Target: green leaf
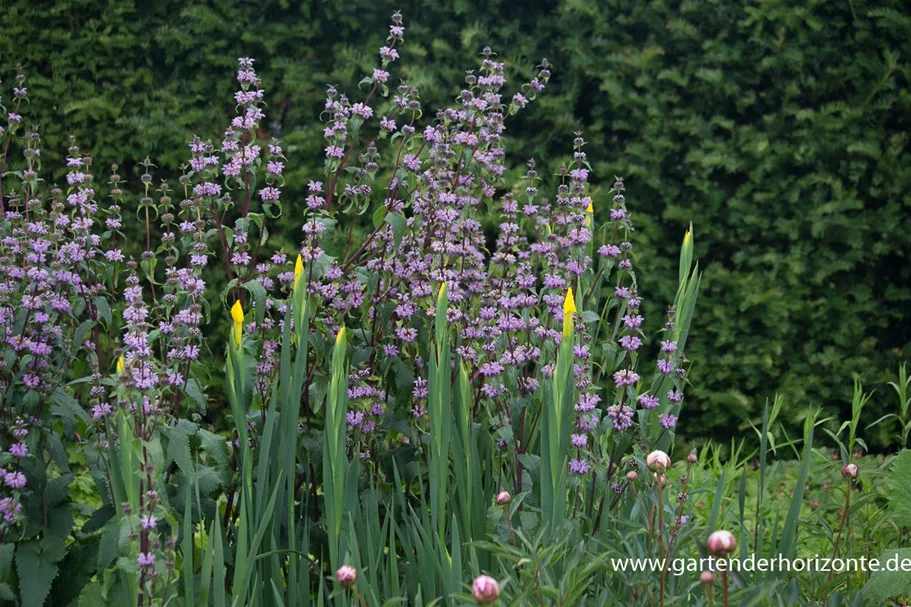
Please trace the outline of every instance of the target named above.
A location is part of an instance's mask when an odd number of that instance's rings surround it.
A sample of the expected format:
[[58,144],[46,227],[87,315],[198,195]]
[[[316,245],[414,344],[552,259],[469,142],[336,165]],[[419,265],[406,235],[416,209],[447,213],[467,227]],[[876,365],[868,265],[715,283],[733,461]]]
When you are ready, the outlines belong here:
[[94,607],[106,604],[101,584],[100,582],[96,582],[85,587],[79,596],[78,605],[80,607]]
[[196,379],[190,378],[187,382],[184,391],[187,396],[197,404],[199,413],[205,414],[207,410],[207,402],[205,396]]
[[584,310],[581,315],[582,317],[583,323],[588,324],[598,322],[600,318],[599,314],[591,310]]
[[407,223],[407,221],[405,217],[399,213],[392,212],[394,213],[388,213],[384,216],[383,220],[391,225],[393,230],[394,245],[394,249],[398,251]]
[[[911,576],[900,566],[904,560],[911,560],[911,548],[885,550],[879,557],[879,566],[881,570],[873,573],[863,591],[864,597],[870,604],[883,605],[889,604],[892,599],[898,599],[911,595]],[[898,568],[890,565],[890,561],[899,564]],[[893,572],[887,569],[898,569]]]
[[203,429],[200,429],[196,434],[200,442],[200,447],[206,454],[209,458],[210,463],[220,466],[229,466],[229,456],[227,446],[224,437]]
[[887,494],[889,502],[890,518],[898,527],[911,527],[911,450],[906,449],[900,452],[898,456],[894,459],[891,468],[892,473]]
[[110,306],[106,298],[102,296],[96,296],[93,301],[96,309],[98,318],[104,321],[106,325],[110,325],[112,321],[112,314]]
[[0,600],[14,602],[15,600],[15,596],[12,591],[9,585],[5,583],[0,583]]
[[89,519],[83,525],[81,531],[82,534],[91,534],[103,528],[114,515],[115,511],[113,505],[106,504],[96,510]]
[[70,394],[62,387],[58,387],[51,395],[52,404],[51,411],[53,415],[74,422],[82,421],[89,426],[92,422],[91,418],[88,414]]
[[184,595],[187,599],[193,596],[193,530],[191,500],[191,491],[186,491],[185,496],[185,500],[183,522],[183,530],[181,542],[181,549],[183,560],[183,571]]
[[163,432],[167,439],[166,453],[170,460],[175,462],[182,472],[192,481],[195,477],[195,467],[193,464],[189,441],[189,435],[187,427],[182,423],[168,428],[166,428]]
[[387,210],[385,206],[380,206],[373,212],[372,219],[374,228],[379,228],[381,224],[382,224],[387,213]]
[[308,388],[309,393],[311,410],[314,414],[319,412],[326,398],[329,387],[329,379],[324,375],[316,375],[311,382]]
[[160,285],[162,284],[155,279],[155,270],[158,262],[157,258],[153,257],[148,259],[144,259],[140,262],[140,266],[144,272],[147,279],[152,283],[156,285]]
[[209,495],[224,485],[223,480],[214,469],[200,465],[194,476],[194,480],[201,494]]
[[47,540],[31,541],[20,544],[16,552],[16,560],[19,577],[19,587],[23,607],[43,607],[45,600],[50,592],[51,586],[58,573],[57,562],[64,556],[63,540]]
[[120,524],[120,518],[113,517],[108,520],[104,527],[99,546],[97,568],[100,571],[104,571],[119,555],[119,549],[118,545]]
[[74,544],[60,564],[59,574],[52,584],[51,596],[48,600],[48,605],[70,605],[79,595],[82,590],[95,574],[95,563],[97,559],[98,542],[92,542],[87,544]]
[[265,289],[260,281],[253,279],[243,284],[243,287],[253,296],[255,313],[254,316],[257,326],[261,325],[264,319],[267,294]]
[[794,485],[794,490],[781,535],[781,554],[786,558],[793,558],[796,553],[798,542],[798,533],[800,513],[810,471],[812,458],[813,432],[818,414],[818,410],[809,413],[805,421],[804,444],[804,450],[798,475]]
[[524,511],[519,514],[520,527],[529,535],[538,527],[539,517],[536,512]]
[[95,325],[94,320],[85,320],[79,325],[74,333],[71,344],[74,352],[84,344],[86,338],[91,330]]
[[6,580],[10,574],[15,548],[15,544],[11,543],[8,543],[0,545],[0,580]]

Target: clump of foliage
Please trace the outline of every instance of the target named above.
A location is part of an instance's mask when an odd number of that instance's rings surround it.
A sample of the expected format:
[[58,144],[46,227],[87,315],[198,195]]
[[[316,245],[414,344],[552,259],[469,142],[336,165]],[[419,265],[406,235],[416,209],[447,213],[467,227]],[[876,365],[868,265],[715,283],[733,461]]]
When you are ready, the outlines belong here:
[[[513,1],[404,2],[400,7],[422,18],[409,29],[409,55],[430,59],[403,66],[402,73],[431,107],[440,107],[458,93],[462,71],[479,47],[495,43],[508,72],[526,78],[541,47],[560,67],[549,95],[510,124],[512,158],[537,158],[541,174],[554,173],[574,129],[586,132],[588,160],[598,175],[624,174],[637,184],[638,243],[650,271],[644,283],[656,303],[673,298],[673,245],[692,217],[701,217],[698,254],[708,260],[703,288],[712,306],[697,318],[689,352],[696,361],[687,436],[724,438],[731,426],[745,432],[774,392],[786,396],[781,419],[798,433],[808,403],[845,417],[852,380],[883,383],[888,370],[909,356],[909,235],[903,228],[909,209],[908,133],[911,23],[907,2],[809,2],[799,7],[741,2],[632,2],[628,1],[531,3],[516,12]],[[320,170],[321,143],[312,126],[326,82],[350,88],[372,67],[372,56],[362,50],[375,41],[390,8],[376,2],[302,4],[271,0],[253,3],[163,2],[154,3],[11,0],[4,7],[0,57],[23,62],[30,74],[30,119],[43,132],[47,178],[63,179],[68,136],[73,135],[102,168],[117,162],[130,180],[142,173],[141,161],[149,155],[162,165],[157,174],[174,180],[188,132],[215,133],[232,110],[230,82],[221,77],[238,55],[254,55],[270,90],[269,118],[258,128],[282,138],[288,159],[286,194],[306,197],[306,182]],[[891,428],[883,425],[870,434],[871,444],[887,447]],[[489,239],[495,238],[497,217],[479,217]],[[645,320],[648,332],[660,329],[660,305]],[[274,232],[296,242],[291,226],[274,225]],[[354,227],[355,236],[364,237],[372,228],[366,220]],[[885,415],[885,405],[875,399],[870,408]]]
[[[801,439],[776,440],[783,400],[765,408],[757,433],[758,451],[675,453],[677,423],[689,391],[689,336],[701,283],[692,228],[686,232],[652,356],[647,350],[638,260],[623,178],[613,178],[607,197],[594,196],[585,138],[575,134],[572,158],[546,179],[533,161],[513,180],[506,156],[505,125],[544,91],[553,73],[545,59],[526,82],[510,91],[503,64],[485,47],[478,70],[468,72],[453,105],[426,116],[420,88],[394,76],[406,29],[396,12],[378,60],[353,93],[329,86],[323,103],[323,174],[308,181],[304,199],[290,202],[284,143],[261,137],[268,95],[250,57],[238,59],[235,115],[216,140],[192,138],[176,186],[154,181],[157,168],[146,159],[135,198],[115,166],[105,178],[96,177],[95,161],[74,143],[68,149],[65,185],[44,180],[40,132],[23,125],[29,95],[24,74],[17,74],[5,114],[0,231],[0,450],[0,600],[23,605],[270,605],[431,603],[588,604],[705,604],[772,600],[859,604],[864,597],[899,598],[909,590],[895,575],[851,575],[669,571],[667,565],[683,557],[747,555],[870,554],[907,541],[901,472],[888,502],[863,480],[886,472],[891,460],[859,473],[861,415],[869,399],[857,385],[850,420],[828,436],[839,448],[833,461],[813,449],[823,417],[811,410]],[[810,478],[842,477],[826,509],[805,505]],[[273,226],[291,222],[302,230],[294,251],[272,236]],[[618,558],[657,558],[654,570],[619,574]],[[800,467],[792,479],[774,456],[791,449]],[[898,381],[901,423],[907,424],[908,380]],[[224,345],[213,344],[202,329],[209,323],[223,326]],[[480,216],[498,216],[497,238],[486,239]],[[767,496],[773,482],[785,482],[788,499]],[[358,216],[372,227],[362,238],[353,230]],[[221,277],[221,297],[207,296]]]

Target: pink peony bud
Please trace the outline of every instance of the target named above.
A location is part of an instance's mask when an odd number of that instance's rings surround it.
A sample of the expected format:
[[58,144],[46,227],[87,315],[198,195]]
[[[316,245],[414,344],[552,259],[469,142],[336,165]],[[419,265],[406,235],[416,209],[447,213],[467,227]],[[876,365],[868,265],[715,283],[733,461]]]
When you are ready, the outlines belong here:
[[842,473],[843,477],[847,479],[855,479],[858,474],[858,467],[855,463],[850,463],[843,467]]
[[474,579],[472,586],[472,595],[478,604],[488,604],[494,602],[498,597],[500,591],[498,581],[488,575],[481,575]]
[[511,495],[506,491],[500,491],[496,496],[496,503],[499,505],[508,505],[511,501]]
[[687,458],[687,461],[692,464],[695,464],[698,460],[698,456],[694,453],[690,453]]
[[711,571],[705,570],[700,575],[700,581],[705,584],[712,584],[714,581],[714,576]]
[[357,570],[353,566],[347,565],[343,565],[336,571],[336,579],[338,583],[345,587],[351,586],[357,580]]
[[627,481],[632,482],[638,479],[638,474],[637,472],[633,470],[634,471],[629,471],[626,475]]
[[654,472],[662,472],[669,468],[671,464],[670,458],[664,451],[656,450],[648,454],[646,461],[647,467]]
[[734,536],[731,532],[724,530],[717,530],[710,534],[707,543],[708,550],[715,555],[725,555],[733,551],[736,547],[736,540]]

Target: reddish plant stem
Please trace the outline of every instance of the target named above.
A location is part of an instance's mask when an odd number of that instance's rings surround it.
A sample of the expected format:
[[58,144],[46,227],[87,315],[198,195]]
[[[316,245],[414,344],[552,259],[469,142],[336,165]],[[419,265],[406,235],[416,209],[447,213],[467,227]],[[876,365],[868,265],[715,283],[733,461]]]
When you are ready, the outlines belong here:
[[729,581],[727,569],[726,568],[722,571],[723,587],[723,601],[724,607],[729,607]]

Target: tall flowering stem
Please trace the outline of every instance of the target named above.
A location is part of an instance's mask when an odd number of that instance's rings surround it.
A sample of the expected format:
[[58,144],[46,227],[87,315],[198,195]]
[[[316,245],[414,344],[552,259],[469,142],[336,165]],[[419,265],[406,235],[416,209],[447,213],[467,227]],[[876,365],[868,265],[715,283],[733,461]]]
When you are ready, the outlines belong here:
[[[282,323],[282,330],[279,392],[281,396],[281,454],[282,468],[287,471],[284,504],[287,512],[293,514],[297,507],[297,478],[294,472],[297,462],[301,399],[301,392],[306,389],[305,385],[310,345],[310,326],[309,303],[303,283],[303,264],[299,254],[295,264],[291,296],[291,317],[295,321],[292,328],[287,313]],[[300,556],[297,552],[299,539],[297,517],[292,515],[288,519],[289,562],[287,568],[290,585],[297,587]],[[292,364],[292,341],[296,346]]]
[[[231,309],[232,327],[226,350],[227,359],[226,363],[227,379],[226,387],[236,435],[235,443],[237,456],[237,468],[240,474],[239,500],[245,512],[252,512],[252,455],[247,418],[248,399],[246,385],[246,357],[243,345],[243,331],[244,315],[242,307],[238,300]],[[242,534],[246,531],[241,529]]]
[[550,399],[544,403],[541,446],[542,477],[542,508],[545,524],[554,535],[559,532],[566,517],[566,475],[569,462],[569,453],[571,426],[570,421],[573,410],[574,396],[573,376],[575,327],[574,315],[576,310],[572,288],[567,290],[563,306],[562,328],[562,338],[559,345],[554,373],[548,393]]
[[337,333],[331,361],[331,377],[326,408],[325,445],[323,451],[323,475],[327,528],[331,568],[336,569],[340,564],[340,556],[345,497],[345,484],[349,463],[347,459],[345,437],[347,409],[348,372],[346,358],[347,335],[344,325]]

